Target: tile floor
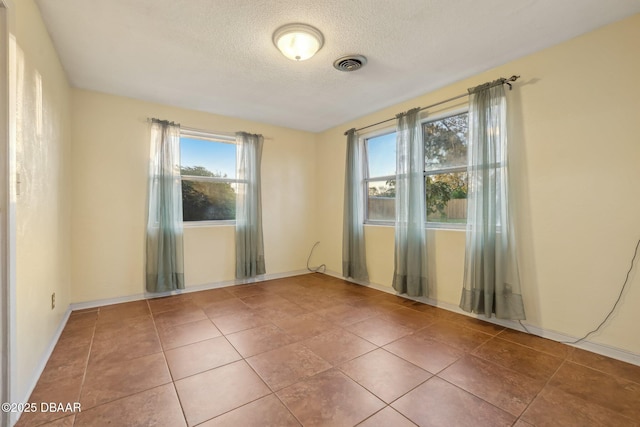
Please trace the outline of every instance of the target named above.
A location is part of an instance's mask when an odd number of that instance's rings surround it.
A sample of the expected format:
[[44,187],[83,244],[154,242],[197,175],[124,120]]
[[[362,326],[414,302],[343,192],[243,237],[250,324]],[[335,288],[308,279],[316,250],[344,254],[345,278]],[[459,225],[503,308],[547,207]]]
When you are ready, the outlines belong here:
[[545,339],[535,337],[320,274],[308,275],[73,312],[31,397],[30,402],[81,402],[81,413],[48,412],[24,413],[18,426],[295,426],[561,426],[640,426],[640,367],[620,362]]

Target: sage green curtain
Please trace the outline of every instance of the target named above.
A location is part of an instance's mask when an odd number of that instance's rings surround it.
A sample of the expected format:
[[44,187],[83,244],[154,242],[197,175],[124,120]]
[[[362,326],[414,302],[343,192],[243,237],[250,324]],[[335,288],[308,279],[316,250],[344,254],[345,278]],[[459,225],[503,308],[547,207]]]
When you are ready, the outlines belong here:
[[365,157],[364,143],[359,138],[354,128],[347,132],[344,202],[343,225],[342,272],[345,277],[368,282],[368,275],[366,263],[364,228],[364,170],[366,162]]
[[404,113],[397,115],[396,172],[396,183],[395,260],[393,283],[394,289],[400,293],[405,293],[410,296],[428,296],[426,230],[426,211],[424,165],[424,146],[423,133],[419,115],[420,110],[416,108]]
[[510,211],[508,173],[507,130],[507,104],[504,87],[498,81],[470,89],[469,114],[468,193],[468,217],[467,221],[464,284],[460,305],[463,310],[489,316],[493,314],[498,318],[518,320],[525,318],[517,261],[513,216]]
[[265,265],[262,220],[261,197],[261,159],[264,139],[262,135],[250,134],[239,131],[236,135],[237,153],[237,176],[238,182],[236,205],[236,278],[250,278],[266,273]]
[[153,120],[151,127],[151,143],[148,194],[148,207],[146,237],[146,289],[150,292],[165,292],[184,288],[183,237],[183,226],[180,163],[180,125],[165,121]]

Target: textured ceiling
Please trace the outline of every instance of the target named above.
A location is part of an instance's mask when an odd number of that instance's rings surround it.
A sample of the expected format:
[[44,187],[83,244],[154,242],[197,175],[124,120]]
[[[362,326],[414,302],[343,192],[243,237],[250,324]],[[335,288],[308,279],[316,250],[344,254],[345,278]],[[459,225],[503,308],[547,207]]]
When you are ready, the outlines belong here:
[[[640,0],[233,0],[36,0],[71,83],[75,87],[310,131],[318,132],[441,87],[636,13],[640,12]],[[280,26],[292,22],[308,23],[320,29],[325,37],[325,45],[312,59],[294,63],[281,55],[272,44],[272,32]],[[369,62],[362,70],[350,73],[336,71],[332,66],[333,60],[348,54],[364,54]]]

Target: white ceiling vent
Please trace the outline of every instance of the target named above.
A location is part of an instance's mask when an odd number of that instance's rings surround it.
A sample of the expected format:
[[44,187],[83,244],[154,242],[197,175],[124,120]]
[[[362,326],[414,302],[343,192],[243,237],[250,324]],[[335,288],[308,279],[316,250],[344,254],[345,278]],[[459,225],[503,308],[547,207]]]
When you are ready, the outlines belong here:
[[359,55],[348,55],[340,58],[334,61],[333,65],[337,70],[346,72],[355,71],[361,68],[366,65],[367,61],[366,57]]

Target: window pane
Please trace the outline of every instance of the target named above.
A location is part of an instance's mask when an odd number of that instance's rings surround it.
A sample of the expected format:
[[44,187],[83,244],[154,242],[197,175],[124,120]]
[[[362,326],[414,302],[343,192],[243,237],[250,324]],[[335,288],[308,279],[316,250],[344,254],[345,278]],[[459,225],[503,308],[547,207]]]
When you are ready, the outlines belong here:
[[466,223],[467,213],[467,195],[468,187],[467,172],[459,172],[457,173],[449,173],[430,175],[425,178],[427,209],[427,222],[454,223]]
[[427,171],[440,169],[446,167],[467,166],[467,160],[468,114],[464,113],[458,115],[423,124],[425,148],[425,170]]
[[181,137],[180,141],[181,155],[181,171],[182,175],[206,176],[215,176],[235,179],[236,175],[236,145],[231,143],[219,142],[209,140],[186,137]]
[[194,181],[183,179],[182,184],[183,212],[183,221],[229,220],[235,220],[236,197],[235,184],[216,182],[206,182]]
[[384,176],[395,175],[396,171],[396,133],[394,132],[389,134],[367,139],[367,147],[368,167],[369,177],[380,177]]
[[395,221],[395,180],[390,180],[388,181],[370,181],[368,184],[368,220]]

